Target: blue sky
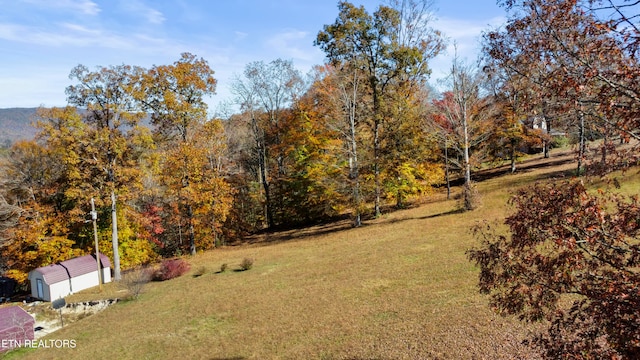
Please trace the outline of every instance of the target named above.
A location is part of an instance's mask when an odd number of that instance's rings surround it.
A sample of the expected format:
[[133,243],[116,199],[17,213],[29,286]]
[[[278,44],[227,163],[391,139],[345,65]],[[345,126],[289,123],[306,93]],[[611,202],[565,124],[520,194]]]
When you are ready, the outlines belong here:
[[[126,64],[146,67],[172,63],[179,59],[181,53],[189,52],[207,60],[218,78],[217,94],[208,101],[214,113],[220,103],[231,98],[229,86],[234,75],[241,74],[246,64],[261,60],[267,62],[279,58],[290,60],[305,74],[314,65],[324,63],[324,54],[312,43],[324,24],[332,24],[338,15],[337,0],[0,0],[0,108],[17,107],[66,106],[65,88],[72,83],[68,76],[72,68],[81,63],[92,69],[101,66]],[[434,0],[434,27],[444,32],[452,44],[455,40],[460,57],[475,61],[479,46],[478,39],[482,30],[502,24],[505,20],[504,11],[496,5],[496,0]],[[443,77],[451,63],[452,45],[449,51],[431,62],[433,70],[432,83]],[[384,0],[352,0],[355,5],[363,5],[371,12]]]

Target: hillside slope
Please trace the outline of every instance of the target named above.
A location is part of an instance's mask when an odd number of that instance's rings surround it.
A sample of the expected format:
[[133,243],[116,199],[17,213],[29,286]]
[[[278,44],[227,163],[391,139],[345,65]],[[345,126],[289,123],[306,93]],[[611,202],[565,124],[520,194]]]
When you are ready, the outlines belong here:
[[[465,251],[477,243],[469,229],[480,221],[500,221],[510,211],[506,201],[516,188],[553,176],[564,176],[576,165],[567,160],[553,167],[539,166],[541,159],[533,159],[518,174],[487,179],[478,186],[484,203],[476,212],[458,213],[455,200],[445,200],[442,194],[434,195],[430,203],[415,208],[387,214],[356,229],[350,228],[346,222],[259,236],[253,245],[225,248],[186,258],[193,266],[190,274],[163,283],[150,283],[139,299],[120,303],[94,316],[80,320],[47,337],[51,339],[74,339],[77,348],[24,350],[8,356],[27,359],[138,359],[142,358],[275,359],[536,359],[536,355],[521,343],[535,328],[495,314],[487,307],[487,298],[477,292],[477,269],[466,259]],[[108,296],[122,296],[123,291],[112,285],[101,294],[95,290],[67,298],[68,302]],[[244,258],[255,258],[254,268],[248,271],[236,271]],[[640,178],[634,171],[633,182],[623,183],[623,188],[637,188]],[[219,273],[222,264],[228,264],[230,269]]]
[[37,108],[9,108],[5,109],[0,109],[0,147],[7,147],[14,142],[18,140],[31,139],[36,135],[36,129],[31,125],[35,118]]

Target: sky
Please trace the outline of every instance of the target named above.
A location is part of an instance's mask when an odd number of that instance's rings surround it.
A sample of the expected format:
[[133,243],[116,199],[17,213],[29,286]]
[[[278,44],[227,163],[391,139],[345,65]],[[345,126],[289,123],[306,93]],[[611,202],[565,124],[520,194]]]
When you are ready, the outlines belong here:
[[[171,64],[179,59],[181,53],[188,52],[206,60],[215,72],[214,77],[218,80],[216,95],[207,100],[212,114],[220,110],[223,103],[233,101],[230,85],[235,76],[241,76],[246,65],[255,61],[269,62],[279,58],[292,61],[301,72],[308,73],[314,65],[325,63],[325,54],[312,44],[323,26],[334,23],[338,13],[338,0],[0,0],[0,108],[66,106],[65,88],[74,83],[69,78],[70,70],[81,63],[93,71],[103,66],[128,65],[150,68],[155,65]],[[459,58],[473,63],[479,51],[479,39],[482,31],[499,26],[506,21],[504,10],[496,5],[496,0],[433,0],[433,27],[443,32],[449,43],[448,51],[429,62],[433,72],[430,81],[435,85],[450,69],[454,42]],[[362,5],[372,13],[384,0],[350,0],[354,5]]]

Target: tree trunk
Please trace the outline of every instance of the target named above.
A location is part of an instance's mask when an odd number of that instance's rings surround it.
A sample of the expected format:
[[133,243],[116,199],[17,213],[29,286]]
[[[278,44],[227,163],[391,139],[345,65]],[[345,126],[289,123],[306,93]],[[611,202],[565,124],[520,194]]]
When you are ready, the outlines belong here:
[[357,144],[355,136],[355,122],[351,120],[351,154],[349,160],[350,170],[350,177],[353,184],[352,190],[353,194],[353,198],[355,210],[354,223],[354,227],[358,227],[362,224],[361,220],[360,205],[360,193],[359,172],[358,165],[357,148]]
[[546,128],[547,138],[544,142],[544,158],[550,158],[551,135],[551,121],[544,117],[544,120],[546,124]]
[[579,148],[578,161],[576,173],[576,176],[581,176],[583,160],[585,152],[585,131],[584,116],[582,112],[580,112],[579,115],[580,119],[579,132]]
[[267,228],[272,228],[273,226],[272,202],[270,194],[270,184],[267,178],[267,166],[266,161],[267,157],[264,142],[259,147],[259,166],[260,176],[264,193],[265,199],[265,203],[264,210],[267,224]]
[[516,171],[516,166],[515,145],[515,141],[513,140],[511,140],[510,159],[510,169],[511,173],[515,173]]
[[464,169],[465,185],[470,186],[471,180],[470,162],[469,147],[468,121],[467,117],[466,106],[464,106],[462,123],[463,127],[463,131],[464,143],[463,147],[464,165]]
[[447,200],[451,199],[450,198],[451,192],[450,175],[449,171],[448,150],[448,144],[445,140],[445,174],[447,190]]
[[187,205],[187,217],[189,229],[189,235],[190,253],[192,256],[197,254],[196,253],[195,236],[193,222],[193,208],[191,204]]
[[396,207],[397,209],[401,209],[404,208],[403,198],[403,194],[402,190],[398,189],[397,194],[397,198]]
[[373,91],[373,106],[374,126],[373,130],[374,154],[374,171],[375,193],[375,204],[374,202],[375,218],[381,216],[380,201],[381,196],[380,173],[380,141],[379,137],[380,125],[380,107],[376,81],[374,80],[372,85]]
[[349,143],[350,148],[349,153],[349,177],[352,182],[352,192],[355,211],[355,215],[353,221],[353,226],[358,227],[362,226],[361,213],[360,184],[359,179],[359,171],[358,152],[356,132],[356,117],[357,105],[356,101],[357,97],[357,72],[354,72],[352,101],[348,96],[345,96],[345,100],[349,108]]

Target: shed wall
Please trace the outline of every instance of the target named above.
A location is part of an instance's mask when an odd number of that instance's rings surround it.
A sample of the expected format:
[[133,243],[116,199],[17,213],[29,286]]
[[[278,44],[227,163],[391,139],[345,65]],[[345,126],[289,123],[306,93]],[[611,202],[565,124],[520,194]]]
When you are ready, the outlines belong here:
[[72,293],[70,287],[69,279],[65,281],[59,282],[54,284],[46,285],[45,283],[45,297],[48,291],[50,297],[42,299],[46,301],[51,301],[66,297]]

